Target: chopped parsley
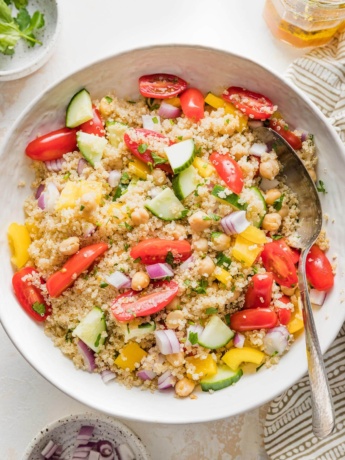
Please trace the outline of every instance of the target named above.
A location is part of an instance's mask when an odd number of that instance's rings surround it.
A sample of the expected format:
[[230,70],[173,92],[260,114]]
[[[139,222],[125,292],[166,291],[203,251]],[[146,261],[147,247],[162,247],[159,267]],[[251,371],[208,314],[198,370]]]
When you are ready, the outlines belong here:
[[111,97],[107,96],[105,96],[105,100],[109,103],[111,103],[113,100]]
[[198,343],[198,333],[196,332],[189,332],[188,339],[192,345],[194,345]]
[[273,206],[275,210],[280,211],[282,207],[284,198],[285,195],[283,193],[279,198],[274,201]]
[[205,221],[207,221],[211,220],[211,217],[207,216],[203,216],[203,218],[201,218]]
[[100,287],[102,288],[106,288],[109,284],[105,282],[101,282],[103,283],[100,283]]
[[63,177],[64,180],[68,180],[71,174],[71,172],[69,171],[65,173]]
[[121,176],[120,182],[124,184],[128,183],[130,181],[130,177],[128,173],[126,172],[124,172]]
[[156,101],[154,98],[146,98],[146,103],[148,107],[152,110],[155,110],[159,108],[160,106]]
[[141,154],[145,153],[148,147],[148,145],[144,143],[143,144],[139,144],[138,147],[138,152]]
[[228,325],[230,325],[230,315],[229,313],[225,315],[224,320],[225,318],[225,323]]
[[154,166],[161,164],[164,164],[168,162],[168,160],[167,159],[160,156],[153,152],[151,154],[154,164]]
[[142,323],[138,325],[138,327],[139,329],[151,327],[153,325],[149,322],[144,322],[146,323]]
[[124,222],[124,224],[127,230],[129,230],[129,231],[133,230],[133,227],[126,222]]
[[101,334],[98,334],[97,338],[94,344],[95,347],[98,347],[100,343],[101,338]]
[[73,338],[72,331],[73,333],[73,329],[68,329],[65,335],[65,341],[67,342],[71,342]]
[[181,214],[181,218],[183,218],[187,216],[188,214],[188,209],[186,209],[182,211]]
[[217,308],[211,307],[210,307],[206,309],[205,312],[208,315],[216,314],[218,312]]
[[126,243],[124,245],[124,249],[126,252],[129,248],[129,245],[130,244]]
[[231,263],[231,259],[221,252],[218,252],[216,256],[216,265],[222,267],[226,269],[230,267]]
[[222,218],[220,216],[216,214],[212,214],[212,218],[214,221],[218,221]]
[[155,115],[155,117],[152,117],[152,120],[154,124],[158,124],[158,119]]
[[127,103],[132,104],[136,104],[136,101],[128,100],[127,99]]
[[199,294],[206,294],[206,288],[208,287],[208,283],[206,279],[202,279],[199,283],[198,287],[194,288],[193,287],[193,291],[197,292]]
[[85,208],[85,206],[83,205],[80,206],[80,211],[83,211]]
[[37,313],[43,317],[46,312],[46,308],[44,304],[37,302],[36,302],[32,305],[32,309]]
[[316,183],[316,187],[318,191],[319,192],[324,194],[328,193],[327,192],[325,188],[324,182],[321,180],[320,180]]
[[184,285],[188,287],[189,285],[190,287],[191,281],[187,279],[187,280],[184,281]]
[[278,240],[283,238],[283,235],[271,235],[271,238],[274,240]]
[[180,142],[181,141],[183,140],[183,136],[177,136],[177,138]]
[[173,265],[174,263],[174,257],[172,252],[170,251],[169,250],[166,256],[165,261],[165,262],[169,264],[169,265]]
[[133,260],[135,261],[132,262],[136,263],[140,263],[141,261],[141,257],[139,257]]

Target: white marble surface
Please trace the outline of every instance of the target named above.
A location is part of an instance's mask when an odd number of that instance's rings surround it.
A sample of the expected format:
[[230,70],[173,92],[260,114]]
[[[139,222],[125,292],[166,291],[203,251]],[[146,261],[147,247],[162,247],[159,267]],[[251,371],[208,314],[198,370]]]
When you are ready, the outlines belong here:
[[[115,0],[60,0],[62,26],[60,39],[51,60],[35,74],[13,82],[0,83],[0,142],[11,125],[25,107],[42,89],[79,68],[99,58],[121,51],[152,44],[182,43],[199,44],[229,50],[253,59],[283,74],[290,63],[303,52],[275,40],[267,29],[262,17],[264,0],[177,0],[170,2],[163,0],[127,0],[123,2]],[[0,326],[0,349],[2,354],[0,377],[0,457],[6,460],[20,460],[27,443],[46,424],[65,415],[89,411],[87,407],[66,396],[41,377],[21,356]],[[262,423],[265,411],[265,407],[222,421],[186,426],[175,426],[124,422],[140,436],[154,460],[207,460],[263,460],[267,458],[262,447]]]

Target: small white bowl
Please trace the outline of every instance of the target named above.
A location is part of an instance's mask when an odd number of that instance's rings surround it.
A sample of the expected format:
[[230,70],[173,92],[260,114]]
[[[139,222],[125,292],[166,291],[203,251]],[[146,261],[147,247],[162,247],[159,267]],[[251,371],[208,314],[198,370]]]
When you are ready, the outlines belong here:
[[150,460],[150,456],[146,450],[145,446],[135,434],[126,426],[117,420],[105,415],[89,413],[81,414],[67,416],[52,423],[43,428],[29,444],[23,456],[23,460],[35,460],[42,459],[41,452],[51,439],[56,444],[63,445],[63,452],[61,457],[67,460],[71,458],[77,435],[82,425],[91,425],[95,427],[93,435],[91,440],[107,440],[111,442],[116,446],[125,443],[130,447],[134,454],[136,460]]
[[0,53],[0,81],[8,81],[18,79],[33,73],[46,63],[52,54],[56,44],[60,29],[59,10],[57,0],[30,0],[29,4],[27,8],[30,14],[38,10],[44,14],[45,23],[44,27],[35,34],[42,43],[42,45],[37,44],[33,47],[29,47],[25,40],[20,39],[16,45],[14,54],[10,56],[6,55]]

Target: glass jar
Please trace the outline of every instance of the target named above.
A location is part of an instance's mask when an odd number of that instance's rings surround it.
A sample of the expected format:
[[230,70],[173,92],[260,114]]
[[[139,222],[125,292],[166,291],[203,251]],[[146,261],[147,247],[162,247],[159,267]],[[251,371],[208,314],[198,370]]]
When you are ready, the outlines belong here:
[[268,26],[275,37],[296,47],[313,47],[323,45],[330,41],[336,32],[344,26],[345,22],[345,1],[333,0],[266,0],[263,16]]

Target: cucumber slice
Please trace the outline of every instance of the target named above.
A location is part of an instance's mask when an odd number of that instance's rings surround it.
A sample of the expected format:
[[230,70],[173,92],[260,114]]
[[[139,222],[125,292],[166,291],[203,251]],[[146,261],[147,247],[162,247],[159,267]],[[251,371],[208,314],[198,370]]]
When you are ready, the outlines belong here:
[[234,337],[234,333],[218,316],[214,315],[211,318],[200,335],[198,339],[198,344],[206,348],[212,349],[216,349],[220,348],[224,346]]
[[188,139],[172,145],[164,149],[174,173],[177,174],[186,169],[192,164],[195,154],[195,149],[194,142],[192,139]]
[[240,196],[234,193],[226,194],[230,190],[220,185],[215,185],[211,193],[214,196],[220,200],[230,205],[239,210],[245,210],[247,205],[239,203]]
[[133,325],[133,320],[131,323],[125,323],[120,325],[121,328],[124,335],[124,339],[126,343],[127,342],[132,339],[136,338],[140,338],[145,336],[151,333],[156,329],[156,325],[154,321],[144,323],[140,324],[135,321]]
[[259,188],[254,186],[247,190],[246,191],[246,198],[248,195],[248,200],[246,212],[246,216],[248,220],[252,223],[252,225],[258,228],[260,227],[265,216],[267,212],[267,206],[263,195]]
[[103,154],[105,147],[107,144],[107,140],[103,137],[98,136],[93,134],[86,133],[78,130],[77,135],[77,144],[80,151],[85,159],[93,166],[102,159]]
[[118,149],[120,142],[123,142],[123,138],[124,134],[128,128],[128,125],[125,124],[117,121],[110,121],[106,122],[106,126],[107,134],[110,144]]
[[214,376],[207,378],[202,379],[200,382],[202,391],[207,391],[211,390],[215,391],[220,390],[229,386],[235,383],[240,379],[243,374],[242,368],[236,371],[232,371],[228,366],[224,365],[218,365],[217,368],[217,372]]
[[174,192],[178,199],[183,200],[193,192],[197,187],[198,183],[197,174],[197,170],[191,165],[177,176],[174,177],[172,183]]
[[67,107],[66,114],[66,126],[70,128],[76,127],[87,121],[93,119],[92,101],[89,93],[86,89],[82,89],[72,97]]
[[157,217],[163,220],[169,221],[184,218],[187,212],[187,211],[178,199],[170,188],[166,188],[154,198],[146,203],[145,206],[148,209]]
[[106,330],[106,324],[104,314],[102,310],[98,307],[94,307],[80,322],[73,332],[73,336],[77,336],[90,348],[94,351],[98,352],[103,344],[106,338],[101,336],[102,332]]

